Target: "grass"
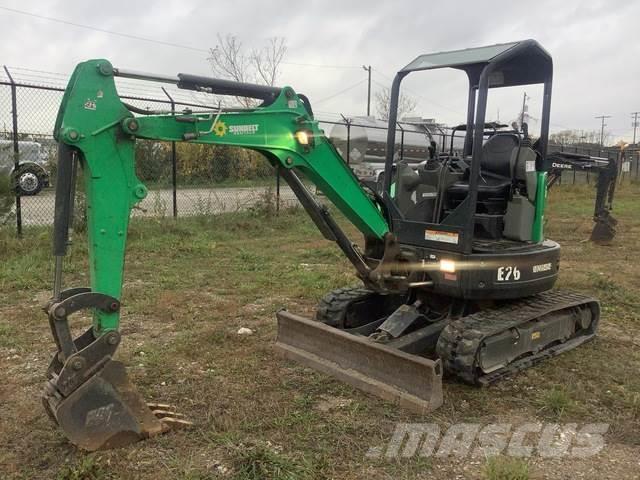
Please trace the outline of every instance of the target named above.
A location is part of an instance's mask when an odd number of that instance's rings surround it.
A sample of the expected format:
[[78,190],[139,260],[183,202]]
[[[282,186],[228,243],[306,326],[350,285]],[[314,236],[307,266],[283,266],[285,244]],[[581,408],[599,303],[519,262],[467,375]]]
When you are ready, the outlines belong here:
[[490,457],[486,462],[484,469],[484,478],[487,480],[530,480],[528,463],[524,460],[515,458],[503,457]]
[[[601,299],[604,313],[597,340],[485,390],[446,382],[444,407],[426,416],[415,416],[327,377],[276,357],[272,349],[275,332],[274,313],[281,307],[310,316],[318,299],[329,289],[356,283],[350,264],[333,244],[324,240],[302,210],[284,211],[278,216],[268,216],[262,211],[189,219],[134,219],[130,230],[123,295],[122,342],[118,353],[145,399],[174,404],[198,425],[191,430],[172,433],[120,450],[88,455],[73,448],[44,414],[38,397],[53,345],[40,304],[47,299],[51,288],[50,230],[30,227],[19,241],[11,231],[0,231],[0,365],[0,406],[0,477],[11,479],[58,478],[104,480],[114,478],[166,479],[253,478],[349,479],[480,478],[518,478],[524,467],[508,470],[509,458],[471,463],[467,458],[368,459],[365,455],[371,446],[386,446],[398,422],[433,422],[445,427],[455,422],[519,424],[533,422],[608,422],[607,453],[618,459],[607,467],[621,479],[632,476],[640,450],[640,339],[638,335],[640,269],[637,265],[637,241],[640,230],[640,188],[636,185],[619,188],[614,215],[620,220],[617,239],[611,247],[599,247],[588,243],[593,203],[592,189],[562,186],[552,191],[547,221],[547,235],[563,244],[562,269],[558,287],[576,290]],[[551,464],[541,460],[528,464],[531,478],[589,477],[593,463],[571,460]],[[65,262],[65,285],[81,286],[89,283],[85,240],[78,235]],[[237,336],[239,327],[252,328],[253,336]],[[79,329],[90,321],[79,317],[73,322]]]
[[303,459],[293,459],[279,451],[279,447],[268,444],[257,444],[249,445],[241,444],[231,449],[231,466],[233,478],[237,480],[261,480],[265,479],[282,480],[312,480],[317,478],[315,468],[307,461]]
[[55,480],[99,480],[109,478],[108,474],[98,462],[94,456],[87,456],[83,458],[80,458],[76,464],[63,467],[58,473]]
[[553,419],[558,420],[562,418],[564,414],[570,412],[572,408],[574,408],[575,403],[572,399],[569,392],[562,386],[555,386],[550,389],[542,392],[542,396],[539,402],[541,412],[547,413]]

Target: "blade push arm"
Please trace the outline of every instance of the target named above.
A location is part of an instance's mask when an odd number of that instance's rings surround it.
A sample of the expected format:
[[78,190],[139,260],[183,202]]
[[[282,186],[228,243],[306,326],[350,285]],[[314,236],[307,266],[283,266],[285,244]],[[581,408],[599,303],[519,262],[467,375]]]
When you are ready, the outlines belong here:
[[[335,240],[356,267],[361,277],[366,277],[370,271],[364,260],[331,218],[327,210],[319,205],[308,193],[296,175],[294,169],[303,173],[367,238],[382,241],[386,239],[389,229],[381,210],[362,187],[313,119],[305,100],[288,87],[257,89],[264,104],[252,110],[134,116],[117,94],[114,77],[118,72],[105,60],[91,60],[78,65],[71,78],[61,105],[54,133],[58,142],[71,149],[81,165],[86,195],[88,239],[91,291],[120,300],[128,222],[131,209],[147,195],[147,189],[135,174],[134,151],[136,138],[236,146],[261,151],[271,164],[281,169],[283,175],[326,237]],[[252,96],[256,93],[243,88],[244,84],[233,84],[223,81],[225,90],[218,91],[222,84],[218,80],[183,75],[177,83],[182,82],[185,87],[217,93]],[[119,322],[119,312],[96,309],[94,315],[94,331],[99,332],[117,329]],[[56,258],[64,254],[66,240],[65,207],[69,202],[61,202],[56,214]],[[64,186],[73,182],[62,182],[57,194],[61,198],[70,198]]]

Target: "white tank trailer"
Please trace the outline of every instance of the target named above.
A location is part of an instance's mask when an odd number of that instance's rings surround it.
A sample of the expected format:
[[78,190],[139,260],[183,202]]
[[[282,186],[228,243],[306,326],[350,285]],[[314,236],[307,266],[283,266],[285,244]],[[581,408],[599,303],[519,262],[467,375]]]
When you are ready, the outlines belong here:
[[[363,116],[349,118],[346,122],[333,125],[330,130],[329,137],[344,160],[361,180],[371,185],[381,183],[381,175],[384,170],[388,122],[371,117]],[[397,124],[396,144],[394,153],[395,161],[405,161],[415,168],[430,157],[429,148],[432,140],[436,145],[436,154],[450,151],[450,130],[436,124],[433,119],[412,118],[405,118]],[[454,150],[457,151],[462,148],[464,132],[457,134],[454,143]]]

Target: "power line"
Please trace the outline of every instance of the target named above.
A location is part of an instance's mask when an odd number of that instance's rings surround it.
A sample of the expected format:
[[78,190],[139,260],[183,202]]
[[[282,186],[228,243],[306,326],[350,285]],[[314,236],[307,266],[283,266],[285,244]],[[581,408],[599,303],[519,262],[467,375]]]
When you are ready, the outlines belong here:
[[[447,110],[451,112],[459,115],[461,111],[446,106],[434,101],[427,98],[423,96],[412,90],[405,88],[402,89],[411,95],[420,99],[421,100],[439,108]],[[375,84],[382,88],[389,88],[380,82],[373,80]],[[376,73],[375,69],[373,73]]]
[[[405,91],[421,99],[426,102],[449,111],[453,113],[459,114],[460,111],[434,101],[429,99],[418,93],[410,89],[403,87]],[[383,73],[378,70],[373,71],[378,74],[384,78],[389,81],[394,81],[391,77]],[[389,88],[385,85],[383,85],[378,82],[375,82],[380,86],[384,88]]]
[[[115,31],[75,22],[63,19],[47,16],[12,8],[0,6],[0,10],[8,11],[13,13],[76,27],[130,39],[152,43],[187,50],[209,54],[210,50],[156,39],[132,34],[128,33]],[[358,69],[362,67],[351,65],[342,65],[320,64],[292,62],[283,62],[280,63],[286,65],[320,68],[349,69]]]
[[366,81],[366,79],[362,79],[356,83],[330,96],[314,102],[314,104],[318,104],[327,101],[345,93],[355,88],[360,85]]
[[633,116],[634,120],[632,124],[633,130],[633,143],[635,146],[636,142],[636,131],[638,126],[640,126],[640,125],[638,121],[638,116],[640,112],[636,111],[637,112],[632,112],[631,115]]

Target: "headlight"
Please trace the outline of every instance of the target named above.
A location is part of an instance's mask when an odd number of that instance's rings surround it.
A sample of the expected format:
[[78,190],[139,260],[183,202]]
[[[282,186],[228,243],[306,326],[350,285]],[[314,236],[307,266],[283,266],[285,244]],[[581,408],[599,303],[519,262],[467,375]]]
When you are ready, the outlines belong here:
[[449,260],[443,259],[444,260],[440,260],[440,271],[448,273],[455,273],[456,271],[456,265],[454,261],[453,260]]
[[307,146],[311,143],[312,133],[308,131],[304,130],[300,130],[296,132],[295,133],[295,137],[298,142],[302,145]]

